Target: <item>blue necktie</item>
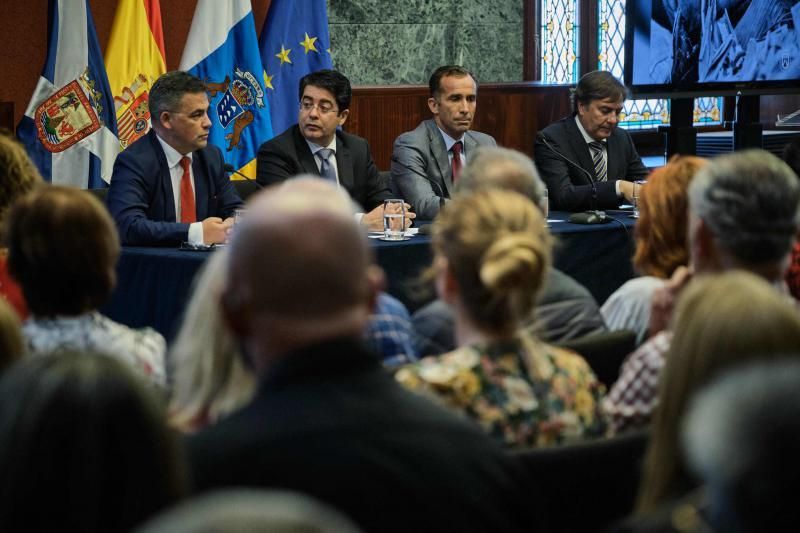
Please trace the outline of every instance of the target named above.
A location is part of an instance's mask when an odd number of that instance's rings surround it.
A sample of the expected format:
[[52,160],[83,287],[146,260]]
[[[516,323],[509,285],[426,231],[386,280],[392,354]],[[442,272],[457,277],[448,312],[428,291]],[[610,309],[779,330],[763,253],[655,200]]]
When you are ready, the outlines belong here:
[[320,174],[324,179],[332,181],[333,183],[337,183],[336,173],[329,159],[334,153],[332,149],[323,148],[315,153],[320,157],[321,161]]

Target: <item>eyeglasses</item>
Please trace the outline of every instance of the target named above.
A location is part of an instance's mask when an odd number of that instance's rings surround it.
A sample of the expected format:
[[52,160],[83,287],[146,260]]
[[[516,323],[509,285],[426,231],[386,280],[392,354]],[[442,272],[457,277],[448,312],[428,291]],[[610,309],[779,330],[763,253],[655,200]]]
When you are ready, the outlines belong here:
[[299,105],[300,110],[307,113],[311,112],[311,110],[315,108],[322,114],[327,114],[336,111],[336,109],[334,105],[328,102],[321,102],[317,104],[313,103],[310,101],[302,101]]

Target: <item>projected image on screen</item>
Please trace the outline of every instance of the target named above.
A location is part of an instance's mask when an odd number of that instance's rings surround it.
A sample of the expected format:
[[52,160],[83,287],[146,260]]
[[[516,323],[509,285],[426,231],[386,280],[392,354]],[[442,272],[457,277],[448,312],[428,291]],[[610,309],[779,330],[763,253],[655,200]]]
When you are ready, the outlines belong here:
[[698,83],[771,81],[800,79],[800,0],[637,0],[634,24],[634,84],[671,84],[675,86],[690,86]]

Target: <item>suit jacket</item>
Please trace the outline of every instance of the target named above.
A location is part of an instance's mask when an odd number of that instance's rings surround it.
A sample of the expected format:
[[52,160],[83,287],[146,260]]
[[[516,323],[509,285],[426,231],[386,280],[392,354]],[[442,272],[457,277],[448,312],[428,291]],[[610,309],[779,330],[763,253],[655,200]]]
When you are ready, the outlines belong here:
[[[165,153],[158,140],[155,131],[153,130],[120,153],[116,160],[106,200],[108,208],[118,227],[122,244],[129,245],[176,245],[187,240],[189,224],[176,222],[173,190]],[[209,145],[192,153],[192,168],[194,179],[197,222],[215,216],[224,219],[233,215],[236,208],[241,206],[242,202],[224,171],[224,160],[218,147]]]
[[518,463],[481,432],[478,427],[405,390],[380,367],[376,357],[352,339],[336,339],[287,355],[263,378],[254,400],[240,411],[188,439],[188,450],[196,491],[232,486],[273,487],[304,492],[343,511],[366,531],[535,531],[536,503],[529,480]]
[[[369,146],[366,139],[340,131],[336,131],[336,156],[339,184],[345,188],[354,200],[359,203],[366,212],[382,204],[384,200],[393,197],[387,183],[383,182],[373,161]],[[305,139],[300,132],[299,126],[295,124],[280,135],[262,144],[258,151],[257,166],[257,181],[265,186],[282,181],[300,174],[320,174],[316,161]]]
[[[574,114],[546,127],[537,138],[535,145],[535,162],[541,176],[548,188],[551,209],[571,211],[578,211],[590,209],[611,209],[619,207],[621,200],[616,193],[616,180],[632,181],[644,178],[648,173],[639,156],[628,132],[621,128],[615,128],[607,141],[607,181],[598,182],[589,148],[575,122]],[[563,156],[557,154],[542,140],[541,135],[546,136],[548,143]],[[596,183],[594,189],[587,172]],[[572,163],[565,161],[564,157],[568,158]]]
[[[419,124],[415,130],[401,134],[394,142],[391,167],[391,176],[403,196],[421,220],[432,220],[438,214],[441,194],[445,198],[451,198],[453,193],[452,172],[444,139],[433,119],[428,119]],[[491,136],[475,131],[467,131],[464,136],[464,153],[468,161],[475,149],[480,145],[496,146],[496,142]],[[438,183],[438,187],[430,183]]]

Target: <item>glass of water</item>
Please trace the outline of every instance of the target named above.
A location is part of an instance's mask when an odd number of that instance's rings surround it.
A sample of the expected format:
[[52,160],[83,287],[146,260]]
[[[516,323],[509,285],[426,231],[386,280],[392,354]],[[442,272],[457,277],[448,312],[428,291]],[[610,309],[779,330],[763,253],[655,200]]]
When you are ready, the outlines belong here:
[[638,180],[633,183],[633,202],[632,200],[633,208],[633,212],[630,216],[635,219],[638,219],[640,215],[639,210],[640,204],[639,202],[642,188],[646,182],[642,180]]
[[403,240],[405,233],[405,202],[401,199],[388,199],[384,201],[383,214],[384,240]]
[[549,226],[548,222],[549,210],[549,198],[548,191],[545,187],[539,200],[539,207],[542,213],[545,222],[545,226]]

